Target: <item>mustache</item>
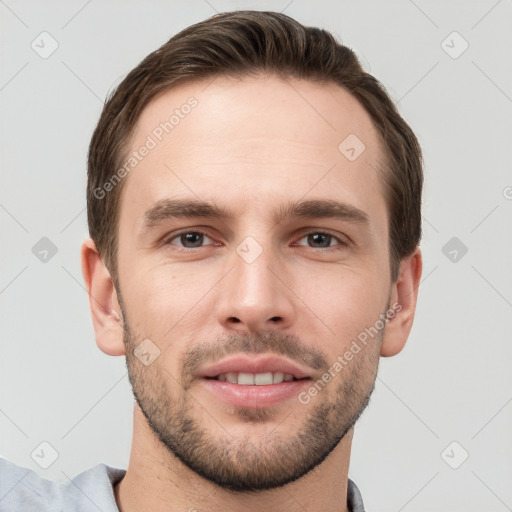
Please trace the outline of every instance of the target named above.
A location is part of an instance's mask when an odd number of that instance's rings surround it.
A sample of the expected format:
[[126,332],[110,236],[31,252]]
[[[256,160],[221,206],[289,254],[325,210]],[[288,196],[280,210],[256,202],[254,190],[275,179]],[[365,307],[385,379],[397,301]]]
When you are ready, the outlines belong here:
[[240,353],[251,354],[270,353],[285,356],[293,361],[298,362],[314,370],[322,370],[328,367],[327,357],[318,348],[305,346],[297,336],[274,331],[266,331],[257,333],[233,333],[222,339],[218,340],[214,343],[201,343],[195,346],[185,354],[182,365],[181,378],[182,385],[187,388],[200,366],[208,362],[213,363],[227,356]]

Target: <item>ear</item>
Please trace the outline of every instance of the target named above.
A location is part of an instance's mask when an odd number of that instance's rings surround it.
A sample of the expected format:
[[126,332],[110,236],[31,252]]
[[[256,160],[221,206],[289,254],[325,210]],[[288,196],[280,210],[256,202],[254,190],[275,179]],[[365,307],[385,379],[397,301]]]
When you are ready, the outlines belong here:
[[418,291],[422,270],[422,258],[420,250],[418,246],[412,255],[402,260],[400,266],[398,279],[392,286],[390,306],[390,311],[395,311],[395,315],[390,319],[385,328],[381,350],[381,356],[386,357],[393,356],[399,353],[405,345],[412,327],[416,307]]
[[83,242],[81,249],[81,256],[82,272],[89,297],[89,301],[97,345],[104,353],[114,356],[125,355],[125,349],[123,337],[123,330],[122,315],[114,285],[109,272],[103,263],[92,239],[88,238]]

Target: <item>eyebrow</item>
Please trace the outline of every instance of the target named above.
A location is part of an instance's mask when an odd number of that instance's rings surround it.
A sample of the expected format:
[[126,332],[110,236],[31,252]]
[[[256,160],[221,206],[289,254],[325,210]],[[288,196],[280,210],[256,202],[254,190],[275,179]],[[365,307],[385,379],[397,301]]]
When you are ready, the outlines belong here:
[[[200,217],[225,221],[236,219],[236,214],[214,204],[192,199],[163,199],[154,203],[144,214],[143,226],[150,228],[164,221],[176,218],[196,218]],[[334,200],[311,200],[291,202],[280,207],[274,218],[277,223],[286,218],[332,218],[344,220],[364,225],[369,225],[369,217],[365,212],[351,205]]]

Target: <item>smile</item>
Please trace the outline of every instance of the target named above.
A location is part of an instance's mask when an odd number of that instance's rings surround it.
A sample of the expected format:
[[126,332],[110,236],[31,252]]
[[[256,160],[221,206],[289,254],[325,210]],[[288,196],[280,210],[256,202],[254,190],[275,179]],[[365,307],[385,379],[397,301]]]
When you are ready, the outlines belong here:
[[274,384],[278,384],[289,381],[298,380],[291,374],[280,372],[250,373],[241,372],[237,373],[233,372],[219,374],[218,376],[212,378],[219,381],[232,383],[242,385],[255,385],[260,386]]

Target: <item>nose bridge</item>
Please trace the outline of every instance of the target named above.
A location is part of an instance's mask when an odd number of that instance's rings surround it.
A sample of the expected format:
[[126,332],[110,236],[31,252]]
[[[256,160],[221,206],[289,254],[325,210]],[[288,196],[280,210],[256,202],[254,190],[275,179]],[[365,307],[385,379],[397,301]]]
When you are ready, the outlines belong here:
[[275,274],[271,271],[272,263],[277,267],[277,260],[269,243],[263,245],[253,237],[247,237],[236,249],[237,256],[233,258],[235,267],[234,274],[238,278],[240,297],[246,304],[261,302],[261,300],[266,299],[266,305],[271,306],[270,298],[275,294],[276,290]]
[[293,305],[290,291],[280,279],[276,275],[283,274],[279,256],[273,248],[269,236],[263,243],[252,236],[248,236],[236,247],[228,265],[233,269],[229,273],[223,287],[218,309],[219,321],[229,328],[247,329],[253,331],[266,329],[278,324],[282,327],[289,325],[293,320]]

